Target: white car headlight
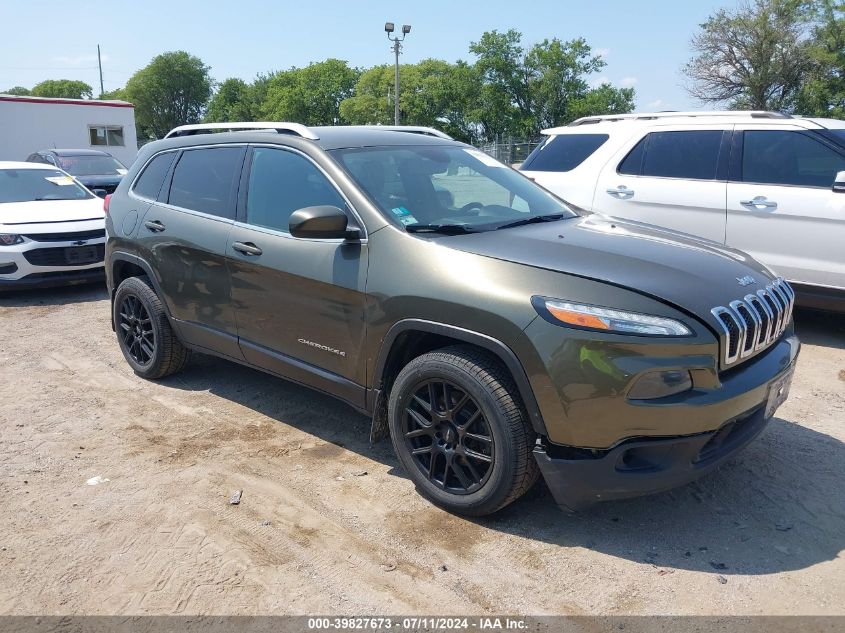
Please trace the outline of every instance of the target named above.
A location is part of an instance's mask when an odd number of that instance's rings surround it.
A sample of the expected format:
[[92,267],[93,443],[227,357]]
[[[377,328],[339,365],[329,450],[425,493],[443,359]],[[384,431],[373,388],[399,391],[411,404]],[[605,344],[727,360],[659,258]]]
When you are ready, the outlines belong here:
[[585,304],[574,303],[561,300],[545,299],[537,297],[535,301],[535,307],[544,308],[553,319],[561,324],[590,329],[622,333],[657,336],[692,336],[692,330],[680,321],[669,318]]

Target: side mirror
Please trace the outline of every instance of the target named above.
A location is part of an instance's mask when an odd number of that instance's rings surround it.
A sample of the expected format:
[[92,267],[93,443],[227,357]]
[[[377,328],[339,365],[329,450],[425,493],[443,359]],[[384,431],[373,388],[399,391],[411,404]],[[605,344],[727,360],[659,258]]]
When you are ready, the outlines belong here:
[[93,190],[92,188],[92,193],[101,198],[105,198],[108,192],[104,189],[100,188],[94,188]]
[[338,207],[327,205],[322,205],[302,208],[297,210],[291,214],[289,224],[290,233],[293,237],[315,239],[345,239],[352,240],[359,239],[360,233],[358,228],[349,228],[348,223],[348,218],[345,212]]
[[832,189],[833,192],[841,193],[845,193],[845,171],[841,171],[836,174]]

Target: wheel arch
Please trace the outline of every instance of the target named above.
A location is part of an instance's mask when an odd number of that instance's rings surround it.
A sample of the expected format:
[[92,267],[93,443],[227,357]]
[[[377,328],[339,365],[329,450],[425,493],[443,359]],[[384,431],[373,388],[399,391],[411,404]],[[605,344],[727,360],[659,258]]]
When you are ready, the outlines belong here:
[[383,339],[372,373],[371,406],[373,421],[371,432],[371,442],[386,437],[386,397],[392,385],[392,381],[404,365],[412,359],[430,351],[457,343],[469,344],[483,349],[495,356],[511,374],[527,412],[533,429],[539,434],[547,435],[543,418],[526,373],[516,354],[505,343],[487,335],[453,325],[418,319],[405,319],[393,325]]
[[[131,277],[146,276],[149,280],[160,299],[168,318],[172,319],[170,311],[152,268],[146,261],[133,254],[117,251],[110,256],[107,272],[108,278],[109,302],[113,304],[115,292],[122,281]],[[114,331],[113,305],[112,307],[112,328]]]

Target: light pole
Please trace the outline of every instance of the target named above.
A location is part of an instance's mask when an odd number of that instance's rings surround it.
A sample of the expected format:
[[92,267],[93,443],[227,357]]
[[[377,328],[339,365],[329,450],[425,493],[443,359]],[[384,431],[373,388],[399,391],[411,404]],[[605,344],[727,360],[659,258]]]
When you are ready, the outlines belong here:
[[394,102],[394,119],[395,125],[400,125],[399,98],[400,89],[399,68],[399,57],[401,49],[401,43],[405,38],[411,29],[411,25],[402,25],[402,37],[390,35],[394,32],[394,23],[390,22],[385,22],[385,31],[389,40],[393,42],[393,49],[395,56],[395,79]]

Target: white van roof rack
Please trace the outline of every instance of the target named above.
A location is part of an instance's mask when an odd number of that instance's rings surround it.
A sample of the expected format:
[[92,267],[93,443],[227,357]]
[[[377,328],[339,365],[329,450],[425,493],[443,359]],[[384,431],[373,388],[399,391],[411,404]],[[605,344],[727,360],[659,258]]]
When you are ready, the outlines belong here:
[[695,117],[744,117],[770,119],[782,119],[793,118],[789,115],[781,112],[763,111],[662,111],[664,112],[622,114],[616,115],[602,115],[582,117],[570,123],[569,126],[576,126],[606,122],[641,120],[651,120],[667,118]]
[[319,136],[312,130],[306,126],[298,123],[284,122],[220,122],[216,123],[206,123],[182,125],[171,130],[164,138],[172,138],[217,132],[234,131],[273,131],[280,134],[293,134],[311,140],[318,140]]

